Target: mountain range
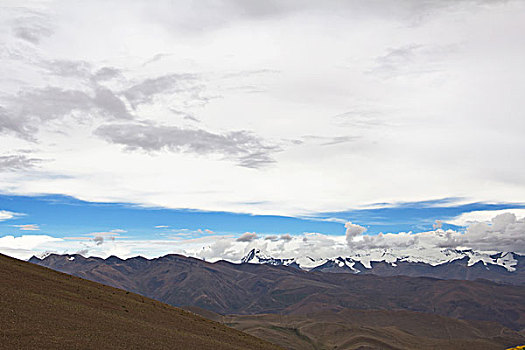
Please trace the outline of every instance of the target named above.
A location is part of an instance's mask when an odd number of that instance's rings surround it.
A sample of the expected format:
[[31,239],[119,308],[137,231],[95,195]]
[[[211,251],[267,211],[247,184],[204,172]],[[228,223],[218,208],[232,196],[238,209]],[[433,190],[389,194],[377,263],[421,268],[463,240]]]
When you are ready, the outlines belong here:
[[308,271],[312,271],[336,273],[367,274],[382,276],[396,276],[429,277],[444,279],[469,280],[484,279],[499,283],[525,285],[525,256],[511,252],[486,253],[471,250],[441,249],[438,254],[431,255],[421,254],[409,254],[390,249],[373,250],[364,254],[356,254],[350,257],[323,258],[317,259],[309,257],[277,258],[265,254],[258,249],[253,249],[241,259],[242,263],[263,264],[277,266],[289,266]]
[[231,314],[247,314],[276,313],[288,315],[306,315],[319,312],[338,312],[344,309],[369,310],[400,310],[430,314],[466,320],[495,322],[519,332],[525,328],[525,286],[500,284],[485,280],[468,281],[462,280],[448,280],[425,277],[393,276],[379,276],[370,274],[330,273],[307,271],[289,266],[278,266],[246,263],[236,264],[224,261],[210,263],[198,259],[174,254],[152,259],[137,257],[124,260],[114,256],[105,259],[93,257],[87,258],[80,255],[59,255],[53,254],[41,259],[33,257],[30,261],[56,270],[137,293],[176,306],[194,306],[224,315]]

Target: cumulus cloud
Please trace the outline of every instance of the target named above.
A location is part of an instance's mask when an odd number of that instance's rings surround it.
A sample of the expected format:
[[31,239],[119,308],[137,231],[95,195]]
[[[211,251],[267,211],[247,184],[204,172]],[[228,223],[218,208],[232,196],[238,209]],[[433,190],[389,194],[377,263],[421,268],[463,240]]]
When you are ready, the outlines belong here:
[[210,245],[206,247],[202,247],[202,249],[196,252],[194,251],[193,253],[189,252],[190,255],[198,256],[200,258],[206,260],[218,260],[222,259],[229,260],[238,260],[239,251],[234,245],[234,241],[229,238],[220,237],[213,241]]
[[380,234],[372,236],[363,234],[366,230],[357,224],[347,223],[347,242],[350,248],[363,250],[379,248],[423,248],[428,249],[451,248],[467,248],[485,251],[502,251],[525,252],[525,218],[518,219],[514,213],[505,213],[494,216],[490,222],[475,222],[470,224],[464,233],[452,230],[443,230],[441,221],[437,220],[433,231],[414,233],[408,232]]
[[516,215],[516,217],[525,217],[525,209],[521,208],[516,209],[511,209],[491,210],[473,211],[464,213],[450,220],[447,220],[447,223],[458,226],[462,226],[466,227],[474,223],[481,222],[490,223],[492,219],[498,215],[506,213],[512,213]]
[[525,218],[517,219],[516,215],[512,213],[503,213],[493,218],[490,223],[479,222],[470,225],[463,236],[461,236],[460,243],[471,246],[473,248],[483,250],[490,250],[497,247],[500,250],[525,252]]
[[346,224],[345,222],[346,234],[346,239],[349,244],[353,242],[355,238],[360,236],[365,232],[368,230],[364,227],[356,224],[354,224],[351,222],[347,222]]
[[270,155],[280,149],[276,146],[266,145],[262,139],[246,131],[235,131],[222,134],[214,133],[201,129],[186,129],[175,126],[168,126],[145,123],[128,123],[124,124],[107,124],[100,126],[94,133],[110,142],[123,145],[129,150],[157,151],[166,150],[177,152],[181,152],[201,154],[218,154],[228,159],[235,159],[239,166],[254,168],[260,167],[275,162]]
[[254,232],[247,232],[243,234],[235,241],[242,242],[250,242],[257,238],[257,234]]

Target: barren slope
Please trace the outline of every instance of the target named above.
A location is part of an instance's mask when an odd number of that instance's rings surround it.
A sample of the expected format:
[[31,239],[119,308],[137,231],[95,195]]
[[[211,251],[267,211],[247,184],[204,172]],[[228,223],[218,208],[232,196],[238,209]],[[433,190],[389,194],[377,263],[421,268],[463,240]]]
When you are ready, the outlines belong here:
[[504,349],[525,342],[525,336],[494,323],[458,320],[441,316],[405,311],[367,310],[357,310],[345,309],[338,312],[322,312],[298,316],[269,314],[263,315],[234,315],[222,316],[205,310],[189,307],[191,311],[221,322],[266,340],[279,344],[288,349],[299,350],[334,349],[342,350],[361,349],[436,349]]
[[61,273],[39,266],[0,255],[0,347],[8,349],[35,348],[118,349],[278,349],[278,347],[241,332],[182,310],[142,296]]

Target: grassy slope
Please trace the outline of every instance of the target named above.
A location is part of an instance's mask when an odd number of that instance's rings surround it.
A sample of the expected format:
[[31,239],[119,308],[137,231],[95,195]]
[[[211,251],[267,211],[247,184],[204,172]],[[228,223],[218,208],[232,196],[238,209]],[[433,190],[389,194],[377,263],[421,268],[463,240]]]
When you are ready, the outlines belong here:
[[254,337],[212,321],[207,320],[185,311],[135,294],[61,273],[39,266],[0,255],[0,347],[12,349],[27,348],[124,349],[276,349],[279,348]]

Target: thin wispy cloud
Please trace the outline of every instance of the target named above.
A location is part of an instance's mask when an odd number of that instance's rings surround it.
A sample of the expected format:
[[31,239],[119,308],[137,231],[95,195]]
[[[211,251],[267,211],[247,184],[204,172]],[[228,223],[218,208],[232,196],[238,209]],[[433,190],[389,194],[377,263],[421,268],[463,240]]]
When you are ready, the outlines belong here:
[[21,225],[12,225],[12,226],[17,228],[22,231],[39,231],[40,229],[39,225],[35,224],[23,224]]
[[0,156],[0,171],[18,171],[25,170],[33,168],[39,164],[43,160],[36,158],[30,158],[23,154],[19,154],[15,155],[10,155]]
[[0,210],[0,221],[3,221],[8,220],[22,216],[23,216],[26,214],[13,212],[6,210]]
[[237,160],[238,165],[251,168],[256,168],[273,163],[272,153],[279,151],[279,147],[264,144],[263,140],[252,134],[244,131],[229,132],[225,134],[218,134],[199,129],[184,129],[174,126],[143,124],[109,124],[100,126],[94,133],[110,142],[123,145],[130,151],[139,150],[150,152],[165,150],[176,152],[185,152],[199,154],[218,154],[230,159]]

